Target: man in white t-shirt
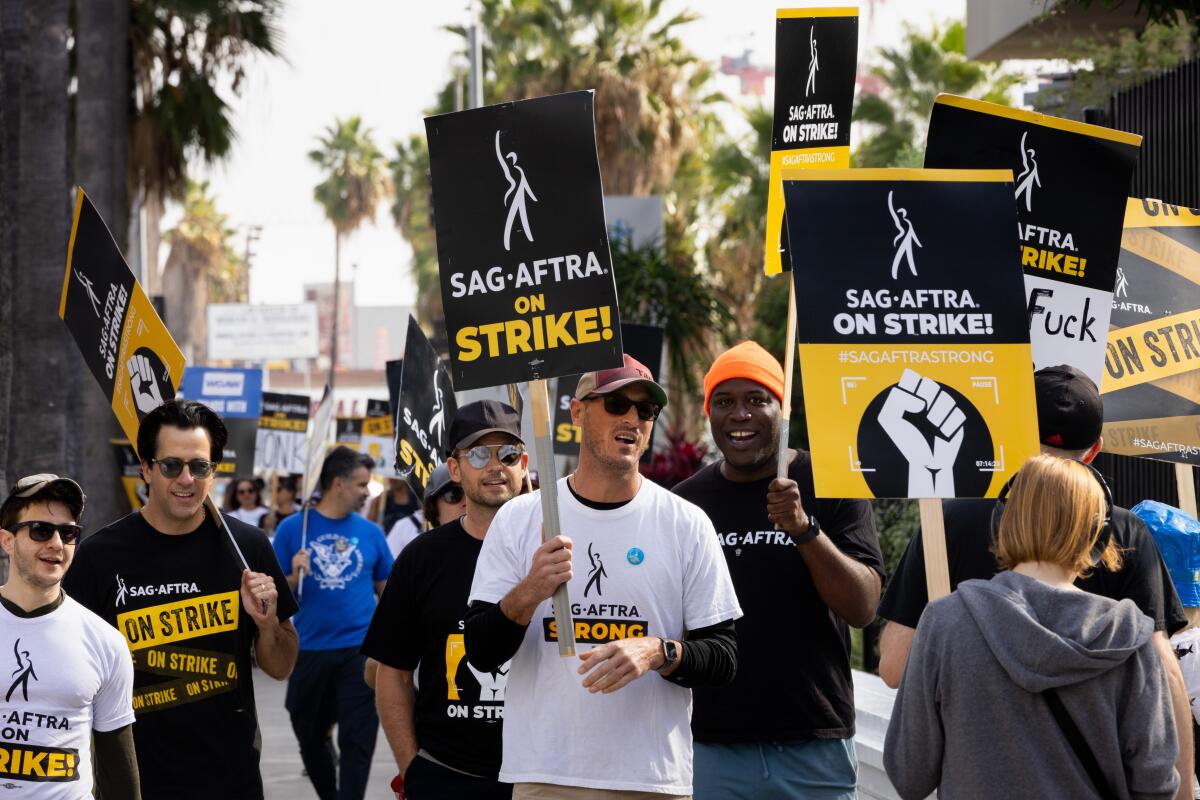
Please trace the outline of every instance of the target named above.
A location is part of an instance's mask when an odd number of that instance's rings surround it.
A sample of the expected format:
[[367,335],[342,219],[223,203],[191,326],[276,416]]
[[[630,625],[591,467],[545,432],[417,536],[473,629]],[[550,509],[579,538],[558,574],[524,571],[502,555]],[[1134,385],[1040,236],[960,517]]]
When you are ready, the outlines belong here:
[[139,800],[140,786],[131,726],[135,717],[132,705],[133,669],[130,652],[121,633],[62,592],[61,582],[74,557],[85,497],[74,480],[41,473],[18,480],[0,507],[0,545],[11,560],[9,579],[0,589],[0,691],[4,691],[3,725],[0,729],[0,784],[22,796],[53,800],[82,800],[93,795],[93,741],[98,787],[106,800]]
[[[577,471],[558,483],[562,536],[541,543],[542,512],[538,492],[513,499],[497,512],[477,562],[465,628],[466,657],[476,670],[491,671],[511,658],[505,698],[501,781],[514,784],[513,800],[598,798],[687,797],[692,791],[691,687],[728,683],[736,671],[737,647],[732,621],[742,615],[712,523],[700,509],[638,475],[638,461],[649,444],[654,420],[668,400],[644,366],[626,354],[622,367],[582,375],[571,408],[573,421],[583,432]],[[579,659],[560,659],[550,596],[564,582],[569,588]]]

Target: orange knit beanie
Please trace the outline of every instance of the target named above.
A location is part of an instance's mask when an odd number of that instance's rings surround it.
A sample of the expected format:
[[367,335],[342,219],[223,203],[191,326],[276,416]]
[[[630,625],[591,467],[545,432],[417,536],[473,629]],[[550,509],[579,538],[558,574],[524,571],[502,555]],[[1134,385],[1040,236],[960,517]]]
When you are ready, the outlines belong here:
[[783,399],[784,377],[783,369],[777,360],[759,344],[753,341],[744,341],[718,356],[704,377],[704,408],[707,416],[710,412],[710,398],[716,386],[724,381],[735,378],[745,378],[761,384],[778,397],[781,403]]

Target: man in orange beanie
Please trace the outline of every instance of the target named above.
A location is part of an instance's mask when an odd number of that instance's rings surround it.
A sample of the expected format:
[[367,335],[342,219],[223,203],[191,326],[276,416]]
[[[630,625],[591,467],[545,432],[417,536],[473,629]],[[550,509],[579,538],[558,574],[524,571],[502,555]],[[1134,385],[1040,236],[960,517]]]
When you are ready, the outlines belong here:
[[714,524],[745,616],[738,622],[739,668],[733,683],[721,688],[694,689],[693,730],[696,798],[855,798],[858,766],[853,747],[854,709],[846,623],[861,627],[873,621],[880,594],[883,565],[872,511],[867,500],[815,499],[810,454],[789,448],[788,478],[776,479],[784,376],[779,363],[757,343],[748,340],[719,355],[704,378],[705,404],[713,437],[724,458],[675,487],[674,492],[704,509]]

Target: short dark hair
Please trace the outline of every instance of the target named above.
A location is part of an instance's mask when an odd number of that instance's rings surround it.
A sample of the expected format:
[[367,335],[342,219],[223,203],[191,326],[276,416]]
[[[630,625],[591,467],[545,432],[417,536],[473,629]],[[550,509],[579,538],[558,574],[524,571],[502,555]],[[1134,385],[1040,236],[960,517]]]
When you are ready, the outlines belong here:
[[71,512],[77,524],[81,522],[84,508],[78,504],[79,497],[62,484],[51,483],[30,497],[20,497],[13,493],[0,506],[0,527],[11,531],[25,509],[34,504],[40,503],[59,502],[66,506]]
[[375,461],[370,456],[359,453],[345,446],[338,446],[326,455],[321,471],[320,480],[320,487],[323,492],[331,488],[334,481],[339,478],[348,479],[359,467],[365,467],[369,472],[375,468]]
[[197,401],[172,399],[155,408],[141,420],[137,436],[137,449],[140,460],[147,463],[156,458],[158,434],[164,425],[184,430],[202,428],[208,433],[210,440],[210,460],[216,463],[221,461],[228,438],[228,432],[222,420],[211,408]]

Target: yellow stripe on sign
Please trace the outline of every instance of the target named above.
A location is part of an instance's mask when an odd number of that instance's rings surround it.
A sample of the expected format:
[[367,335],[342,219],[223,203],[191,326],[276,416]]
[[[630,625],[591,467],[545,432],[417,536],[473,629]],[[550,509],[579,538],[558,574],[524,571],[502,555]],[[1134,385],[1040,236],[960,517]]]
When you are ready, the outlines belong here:
[[238,625],[240,605],[239,590],[224,593],[205,595],[167,604],[152,606],[122,613],[117,618],[117,627],[125,637],[131,651],[153,646],[235,630]]
[[951,182],[987,182],[1014,183],[1013,171],[1005,169],[929,169],[907,168],[867,168],[865,169],[829,169],[817,172],[795,169],[784,169],[783,180],[788,181],[808,180],[813,181],[908,181]]
[[855,7],[833,7],[831,8],[808,8],[786,9],[777,9],[776,19],[810,18],[815,17],[859,17],[859,9]]
[[389,417],[370,417],[363,420],[362,433],[365,436],[390,436],[394,433],[393,420]]
[[1140,146],[1143,137],[1139,135],[1095,125],[1033,112],[950,94],[940,94],[935,100],[935,105],[945,105],[1036,125],[1113,141],[1134,146]]
[[1200,405],[1200,371],[1189,371],[1150,382],[1153,386]]
[[1128,198],[1124,221],[1124,228],[1179,227],[1200,227],[1200,209],[1194,209],[1182,206],[1168,204],[1154,199]]
[[74,249],[85,193],[81,187],[76,187],[76,201],[71,232],[69,240],[67,259],[59,310],[60,319],[65,320],[65,314]]
[[1105,452],[1121,455],[1149,457],[1172,460],[1186,459],[1194,461],[1200,454],[1200,449],[1194,445],[1200,440],[1200,416],[1189,415],[1176,417],[1153,418],[1105,423],[1102,430]]
[[1102,387],[1102,393],[1116,391],[1200,368],[1200,308],[1136,325],[1109,331]]
[[1148,228],[1126,228],[1123,233],[1121,245],[1122,249],[1155,263],[1196,284],[1200,284],[1200,253],[1158,231]]
[[831,170],[845,171],[850,165],[850,148],[846,146],[837,146],[772,151],[770,158],[769,188],[764,255],[764,272],[768,275],[781,274],[783,270],[779,247],[784,221],[785,206],[782,181],[787,173],[806,169],[819,170],[825,175]]

